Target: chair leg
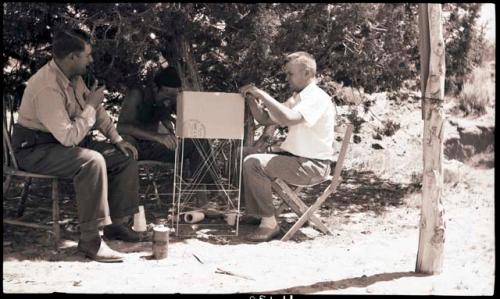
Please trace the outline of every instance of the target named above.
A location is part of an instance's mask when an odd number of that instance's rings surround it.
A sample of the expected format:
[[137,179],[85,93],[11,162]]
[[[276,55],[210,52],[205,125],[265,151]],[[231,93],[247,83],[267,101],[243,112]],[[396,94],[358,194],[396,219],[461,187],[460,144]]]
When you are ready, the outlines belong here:
[[149,191],[152,185],[152,180],[149,167],[147,166],[144,167],[144,168],[146,172],[146,177],[147,185],[146,189],[144,193],[144,200],[146,201],[148,198]]
[[11,184],[12,177],[11,175],[7,175],[6,179],[3,183],[3,198],[5,198],[7,193],[8,193],[8,189],[10,186],[10,182]]
[[153,180],[152,183],[153,184],[153,188],[156,199],[158,207],[161,207],[161,202],[159,194],[157,185],[155,180]]
[[17,218],[23,216],[25,208],[27,198],[29,193],[29,189],[31,185],[32,181],[32,178],[27,178],[25,181],[25,182],[21,196],[20,202],[19,202],[17,210]]
[[54,240],[54,246],[55,250],[58,250],[60,238],[60,226],[59,199],[59,183],[57,179],[52,180],[52,196],[53,206],[52,211]]
[[[299,219],[301,218],[308,208],[288,186],[288,185],[279,179],[278,179],[273,182],[272,187],[299,217]],[[326,234],[332,235],[332,232],[322,223],[320,219],[315,216],[311,214],[307,220],[313,223],[317,229]],[[291,235],[286,236],[289,238]]]
[[[311,215],[311,217],[306,222],[306,223],[313,222],[311,223],[315,226],[312,226],[318,229],[325,234],[332,235],[334,234],[323,224],[324,223],[319,219],[313,215]],[[296,194],[291,194],[291,198],[290,196],[291,202],[293,202],[296,206],[296,210],[297,208],[300,212],[299,218],[303,215],[308,208],[298,197]]]
[[[288,193],[290,194],[284,195],[284,201],[292,210],[292,211],[296,213],[299,218],[304,212],[307,208],[305,205],[301,205],[298,201],[293,198],[294,194],[292,193]],[[310,225],[310,222],[317,223],[319,223],[320,224],[315,227],[319,227],[322,232],[326,234],[328,234],[328,229],[322,229],[321,223],[319,219],[315,222],[312,218],[311,221],[307,221],[305,225]]]

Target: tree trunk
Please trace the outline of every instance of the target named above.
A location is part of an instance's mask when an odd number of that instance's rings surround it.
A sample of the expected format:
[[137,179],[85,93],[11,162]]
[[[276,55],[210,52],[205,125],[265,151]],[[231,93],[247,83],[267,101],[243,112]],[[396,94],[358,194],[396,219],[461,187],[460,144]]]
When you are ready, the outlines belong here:
[[191,49],[189,44],[183,35],[177,35],[171,39],[172,44],[166,49],[166,58],[169,64],[170,65],[176,68],[179,74],[182,84],[184,90],[195,91],[202,91],[202,87],[198,75],[196,64],[192,56]]
[[442,173],[443,114],[442,104],[444,96],[445,64],[445,47],[442,33],[441,10],[441,4],[419,4],[419,17],[421,64],[421,83],[423,99],[422,116],[424,121],[423,144],[423,184],[419,244],[416,265],[416,272],[422,273],[435,274],[441,273],[443,261],[444,233],[445,232],[444,211],[442,203],[442,188],[443,182]]

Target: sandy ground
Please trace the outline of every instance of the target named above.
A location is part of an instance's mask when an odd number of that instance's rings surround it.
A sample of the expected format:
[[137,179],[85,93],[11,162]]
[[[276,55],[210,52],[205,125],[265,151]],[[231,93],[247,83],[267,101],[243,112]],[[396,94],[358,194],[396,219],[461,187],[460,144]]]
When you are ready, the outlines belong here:
[[[394,137],[380,140],[385,149],[376,151],[369,145],[375,141],[367,137],[366,143],[353,144],[344,173],[344,181],[337,192],[323,207],[320,214],[333,232],[334,236],[325,236],[308,227],[303,228],[295,240],[284,242],[278,240],[257,244],[245,243],[241,237],[252,227],[241,226],[239,237],[226,237],[223,241],[203,238],[171,239],[168,249],[168,258],[161,260],[151,260],[151,242],[145,242],[129,247],[119,241],[110,242],[112,248],[129,252],[126,262],[117,264],[102,264],[86,259],[76,253],[76,234],[67,237],[60,252],[53,251],[47,246],[46,235],[31,230],[4,225],[3,292],[8,293],[28,292],[33,293],[66,292],[71,293],[222,293],[363,294],[450,295],[493,295],[495,275],[494,194],[494,168],[476,168],[460,163],[453,179],[448,179],[443,188],[443,198],[446,225],[443,268],[440,275],[423,275],[414,273],[418,247],[421,189],[412,182],[412,174],[421,172],[421,133],[420,112],[414,107],[404,107],[405,117],[401,117],[402,129]],[[236,275],[219,274],[218,268]],[[402,111],[393,107],[394,114],[403,115]]]

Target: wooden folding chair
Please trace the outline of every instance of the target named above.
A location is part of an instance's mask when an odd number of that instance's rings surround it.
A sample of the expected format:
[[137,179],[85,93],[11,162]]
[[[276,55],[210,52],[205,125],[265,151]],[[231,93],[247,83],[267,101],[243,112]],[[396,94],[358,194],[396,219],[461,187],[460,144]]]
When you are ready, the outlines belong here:
[[[53,240],[56,251],[58,248],[60,238],[59,199],[59,180],[62,178],[54,176],[39,174],[20,170],[11,145],[11,134],[7,128],[5,113],[5,100],[4,102],[3,136],[3,150],[4,154],[3,165],[3,175],[7,177],[3,183],[3,196],[4,200],[7,193],[13,176],[26,178],[26,180],[17,209],[17,218],[20,218],[23,214],[25,209],[25,205],[32,179],[48,179],[52,181],[52,218],[53,222],[52,226],[45,225],[13,219],[3,219],[3,223],[6,224],[15,225],[48,230],[53,234]],[[13,121],[13,117],[11,117],[11,121]]]
[[[324,180],[313,185],[302,186],[296,185],[296,189],[292,190],[283,180],[278,178],[273,181],[272,186],[273,190],[284,200],[276,213],[278,216],[287,204],[299,217],[298,221],[291,227],[281,240],[284,241],[288,240],[303,226],[306,221],[310,221],[321,231],[326,234],[332,234],[330,230],[313,214],[336,189],[340,182],[341,177],[340,176],[342,170],[343,164],[353,130],[353,124],[348,124],[336,164],[333,176],[328,176]],[[326,181],[331,181],[330,185],[326,188],[311,206],[309,207],[299,198],[298,194],[304,187],[311,187],[322,183]]]

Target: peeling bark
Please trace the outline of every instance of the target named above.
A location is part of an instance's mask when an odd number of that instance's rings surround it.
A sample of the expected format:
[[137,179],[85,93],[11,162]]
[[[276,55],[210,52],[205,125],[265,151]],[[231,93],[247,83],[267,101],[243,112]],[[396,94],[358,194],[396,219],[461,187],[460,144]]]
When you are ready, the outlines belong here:
[[445,233],[444,210],[442,203],[442,195],[443,179],[442,175],[443,139],[443,127],[444,121],[442,104],[444,96],[445,64],[445,54],[441,16],[441,4],[420,4],[419,11],[420,44],[421,62],[421,83],[423,99],[422,114],[424,122],[423,143],[423,184],[419,244],[416,266],[416,273],[440,274],[442,270]]

